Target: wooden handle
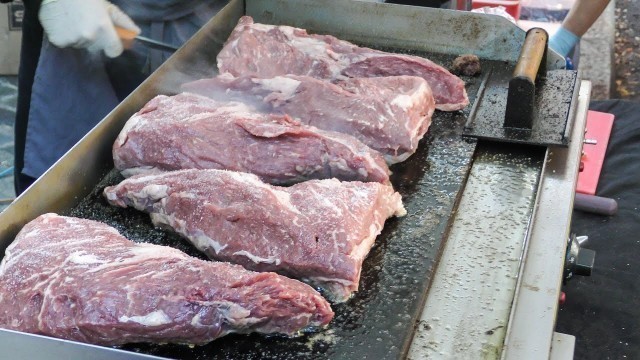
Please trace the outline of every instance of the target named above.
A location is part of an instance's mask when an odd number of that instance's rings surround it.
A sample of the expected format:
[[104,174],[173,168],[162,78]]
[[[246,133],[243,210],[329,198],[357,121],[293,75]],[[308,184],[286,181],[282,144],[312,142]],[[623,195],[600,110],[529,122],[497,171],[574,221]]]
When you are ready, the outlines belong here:
[[116,32],[121,39],[126,40],[133,40],[138,35],[137,32],[127,29],[116,26],[115,28]]
[[513,76],[509,82],[509,86],[504,125],[505,128],[511,128],[529,130],[533,129],[533,121],[535,109],[536,85],[536,78],[543,79],[546,75],[546,57],[548,38],[546,31],[540,28],[533,28],[528,31],[517,63],[514,70]]
[[129,49],[133,47],[135,39],[138,34],[134,31],[116,26],[115,29],[118,36],[121,40],[125,49]]
[[544,68],[545,53],[548,41],[548,36],[547,32],[540,28],[533,28],[527,32],[520,56],[514,70],[513,77],[523,77],[528,79],[534,83],[541,66]]

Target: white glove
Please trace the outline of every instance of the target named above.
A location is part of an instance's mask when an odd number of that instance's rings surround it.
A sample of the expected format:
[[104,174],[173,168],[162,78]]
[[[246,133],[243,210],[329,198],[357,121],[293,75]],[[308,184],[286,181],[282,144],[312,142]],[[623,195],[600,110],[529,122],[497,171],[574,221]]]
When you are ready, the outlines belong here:
[[112,58],[120,55],[123,51],[123,45],[116,31],[115,26],[140,34],[140,30],[130,18],[116,6],[105,0],[43,0],[39,13],[39,19],[51,43],[59,47],[85,48],[93,52],[104,51],[105,55]]

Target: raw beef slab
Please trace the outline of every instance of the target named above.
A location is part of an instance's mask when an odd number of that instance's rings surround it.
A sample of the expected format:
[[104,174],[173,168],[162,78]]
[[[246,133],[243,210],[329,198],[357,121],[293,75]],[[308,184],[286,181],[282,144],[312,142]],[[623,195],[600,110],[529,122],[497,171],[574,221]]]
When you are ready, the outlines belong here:
[[389,170],[382,155],[350,136],[335,132],[320,130],[314,127],[301,124],[288,116],[261,113],[244,104],[236,102],[221,103],[197,94],[183,93],[172,97],[161,95],[153,99],[127,122],[113,145],[113,157],[116,168],[125,176],[146,173],[193,168],[202,169],[225,169],[253,173],[265,181],[274,184],[289,184],[310,179],[334,178],[389,183]]
[[326,325],[334,316],[330,306],[315,290],[300,282],[272,273],[259,273],[248,271],[237,265],[199,260],[172,248],[148,244],[136,244],[123,237],[113,228],[98,222],[46,213],[27,224],[8,248],[0,267],[0,327],[8,329],[103,345],[112,345],[139,342],[204,344],[229,333],[246,333],[253,332],[294,334],[305,327]]
[[220,73],[228,72],[235,76],[252,76],[266,78],[289,74],[310,76],[315,78],[332,80],[344,77],[379,77],[399,75],[421,76],[430,84],[436,103],[436,109],[447,111],[459,110],[465,107],[469,102],[463,81],[444,68],[422,57],[389,53],[357,46],[329,35],[309,35],[306,30],[287,26],[278,26],[255,23],[250,16],[242,16],[217,58],[217,63]]
[[106,188],[104,194],[111,204],[123,207],[131,207],[148,212],[155,226],[168,227],[186,238],[210,258],[239,264],[256,271],[275,271],[325,289],[325,295],[335,302],[345,301],[357,290],[362,264],[387,218],[406,214],[399,195],[389,186],[377,183],[343,182],[334,179],[309,181],[284,188],[264,184],[253,174],[216,170],[185,170],[155,175],[132,177],[115,186]]
[[238,101],[250,104],[267,112],[275,112],[289,115],[305,124],[321,129],[352,135],[369,147],[382,153],[389,164],[403,161],[416,151],[419,142],[428,129],[435,107],[435,103],[429,86],[423,78],[412,76],[397,76],[373,78],[349,78],[332,83],[307,76],[288,75],[265,79],[250,77],[233,78],[228,72],[215,78],[196,81],[183,85],[184,90],[207,96],[218,101]]

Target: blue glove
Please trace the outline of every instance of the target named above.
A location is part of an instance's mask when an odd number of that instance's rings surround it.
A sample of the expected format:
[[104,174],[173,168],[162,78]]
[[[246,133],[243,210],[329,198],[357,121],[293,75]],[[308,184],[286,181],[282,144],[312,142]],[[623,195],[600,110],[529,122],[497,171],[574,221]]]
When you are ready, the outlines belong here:
[[559,30],[552,35],[549,41],[549,47],[561,55],[566,58],[573,49],[580,39],[579,37],[568,30],[560,26]]

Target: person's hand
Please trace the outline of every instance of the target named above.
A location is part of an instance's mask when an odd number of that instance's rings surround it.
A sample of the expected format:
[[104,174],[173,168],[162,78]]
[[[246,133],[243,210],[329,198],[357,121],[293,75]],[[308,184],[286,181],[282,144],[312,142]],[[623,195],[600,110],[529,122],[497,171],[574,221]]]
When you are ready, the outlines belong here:
[[563,27],[561,27],[549,38],[549,47],[560,54],[565,58],[567,58],[569,54],[573,49],[580,39],[579,37]]
[[115,26],[140,34],[140,30],[130,18],[116,6],[105,0],[43,0],[39,13],[39,19],[50,42],[57,47],[85,48],[93,52],[103,51],[107,57],[118,57],[123,51],[123,45],[116,31]]

